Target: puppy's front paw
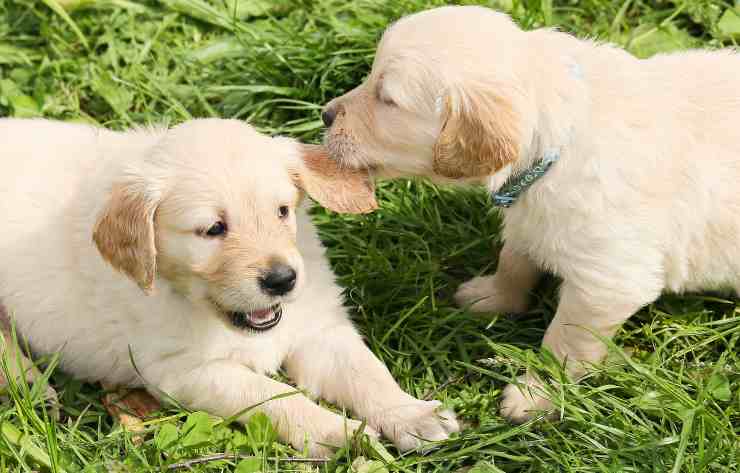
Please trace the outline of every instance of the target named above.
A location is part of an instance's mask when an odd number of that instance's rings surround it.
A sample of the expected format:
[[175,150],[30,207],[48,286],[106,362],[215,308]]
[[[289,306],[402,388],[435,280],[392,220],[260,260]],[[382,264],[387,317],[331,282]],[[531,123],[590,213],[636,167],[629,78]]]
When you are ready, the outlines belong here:
[[471,312],[477,312],[521,313],[527,310],[527,293],[504,283],[501,278],[494,275],[473,278],[460,286],[454,297],[458,307],[468,307]]
[[[362,425],[362,422],[331,413],[327,411],[327,416],[317,421],[314,425],[314,432],[308,435],[307,444],[309,455],[313,457],[329,458],[333,452],[346,444],[355,435]],[[379,438],[379,433],[369,426],[365,425],[363,433],[371,437]],[[303,450],[305,439],[304,437],[293,443],[295,448],[299,450]]]
[[369,421],[372,425],[381,430],[384,435],[394,443],[399,450],[405,451],[417,448],[428,442],[446,440],[452,432],[460,432],[460,426],[454,412],[448,409],[440,410],[441,405],[440,401],[426,401],[410,398],[401,404],[386,408],[374,415]]
[[506,386],[503,392],[503,399],[500,406],[501,415],[505,417],[512,422],[518,424],[523,423],[533,418],[543,411],[547,411],[553,408],[552,402],[544,397],[543,387],[539,381],[528,376],[525,376],[520,379],[521,385],[510,384]]

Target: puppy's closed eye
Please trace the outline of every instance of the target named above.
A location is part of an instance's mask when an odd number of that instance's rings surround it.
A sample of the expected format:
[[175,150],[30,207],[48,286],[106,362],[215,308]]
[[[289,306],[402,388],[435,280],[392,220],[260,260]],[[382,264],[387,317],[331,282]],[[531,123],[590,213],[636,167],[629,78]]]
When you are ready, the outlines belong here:
[[396,101],[390,96],[388,92],[384,86],[384,81],[382,78],[378,83],[376,90],[376,99],[381,103],[388,106],[392,107],[396,107],[397,105]]

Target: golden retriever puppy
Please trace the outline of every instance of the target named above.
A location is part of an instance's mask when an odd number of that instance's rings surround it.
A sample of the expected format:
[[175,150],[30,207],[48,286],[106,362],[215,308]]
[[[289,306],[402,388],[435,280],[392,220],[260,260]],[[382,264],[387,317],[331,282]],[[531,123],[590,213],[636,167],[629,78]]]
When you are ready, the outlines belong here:
[[[528,296],[542,271],[550,271],[563,278],[558,309],[542,343],[563,362],[574,379],[582,376],[587,365],[603,360],[607,347],[595,335],[611,338],[631,315],[666,291],[678,292],[740,287],[740,141],[737,130],[740,123],[740,56],[734,51],[689,51],[641,60],[616,47],[586,41],[548,28],[524,32],[504,14],[480,7],[443,7],[408,16],[390,27],[381,39],[370,75],[362,85],[326,105],[322,116],[328,126],[326,143],[334,160],[356,167],[369,167],[381,176],[411,175],[486,186],[493,193],[493,204],[504,208],[504,243],[496,274],[467,281],[457,292],[456,301],[476,312],[518,312],[526,309]],[[530,418],[535,411],[552,407],[538,392],[542,386],[533,376],[525,376],[520,385],[506,387],[501,412],[516,422]]]
[[442,440],[459,427],[452,411],[439,412],[440,402],[418,400],[402,391],[385,367],[364,344],[343,307],[342,296],[311,221],[300,204],[304,190],[330,209],[351,212],[370,211],[376,204],[365,172],[340,170],[321,155],[321,148],[300,145],[293,140],[263,136],[241,121],[209,119],[189,121],[171,129],[149,129],[118,133],[83,125],[37,120],[1,120],[0,201],[3,229],[0,235],[0,297],[22,336],[38,354],[61,352],[61,367],[78,378],[129,387],[144,386],[156,397],[170,396],[187,407],[242,421],[257,410],[272,418],[281,439],[314,455],[324,455],[361,425],[320,406],[293,388],[267,376],[282,366],[302,390],[349,409],[404,450],[414,448],[424,440]]

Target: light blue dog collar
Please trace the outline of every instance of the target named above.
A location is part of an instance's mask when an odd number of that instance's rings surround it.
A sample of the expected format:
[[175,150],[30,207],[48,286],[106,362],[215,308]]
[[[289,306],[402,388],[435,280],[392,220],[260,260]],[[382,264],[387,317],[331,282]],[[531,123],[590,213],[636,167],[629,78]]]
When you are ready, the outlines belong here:
[[514,179],[510,178],[507,181],[498,191],[492,193],[493,206],[506,208],[511,207],[524,192],[535,182],[545,174],[548,170],[560,157],[559,151],[552,150],[545,152],[544,157],[524,172],[517,175]]

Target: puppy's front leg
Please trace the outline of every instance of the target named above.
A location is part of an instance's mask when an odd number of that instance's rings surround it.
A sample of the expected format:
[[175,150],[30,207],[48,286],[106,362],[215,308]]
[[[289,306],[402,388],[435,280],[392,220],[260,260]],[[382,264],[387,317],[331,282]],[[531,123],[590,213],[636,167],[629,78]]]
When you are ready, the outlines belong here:
[[450,433],[460,431],[454,412],[447,410],[439,412],[440,402],[419,400],[402,391],[386,367],[366,346],[353,326],[347,322],[341,322],[305,341],[292,352],[285,365],[289,375],[300,385],[315,395],[349,409],[367,421],[369,425],[380,431],[401,450],[408,450],[418,447],[426,441],[435,441],[447,439]]
[[[576,380],[584,375],[589,365],[600,362],[607,354],[607,346],[593,334],[610,339],[637,310],[659,297],[662,286],[658,277],[625,276],[619,280],[603,279],[581,286],[567,280],[563,283],[558,310],[544,337],[543,346],[551,351],[557,359],[566,364],[566,371],[570,378]],[[541,381],[531,374],[526,374],[520,380],[520,385],[509,384],[504,390],[500,413],[514,422],[523,422],[535,416],[537,412],[550,409],[552,404],[544,395]]]
[[[343,445],[361,425],[358,421],[347,419],[319,406],[292,387],[256,373],[245,366],[228,360],[218,360],[206,364],[187,373],[171,373],[163,378],[158,388],[188,408],[201,410],[223,417],[230,417],[251,406],[264,403],[237,419],[244,424],[253,412],[260,411],[268,415],[276,427],[280,439],[302,451],[307,444],[310,456],[326,456],[335,448]],[[286,393],[296,393],[279,399],[267,400]],[[366,433],[377,435],[368,428]],[[153,376],[145,372],[144,376]]]
[[513,249],[510,244],[505,243],[500,253],[497,270],[494,275],[478,277],[472,279],[461,285],[454,297],[458,305],[462,307],[468,306],[472,312],[520,313],[527,309],[529,294],[536,284],[540,276],[541,272],[527,256]]

